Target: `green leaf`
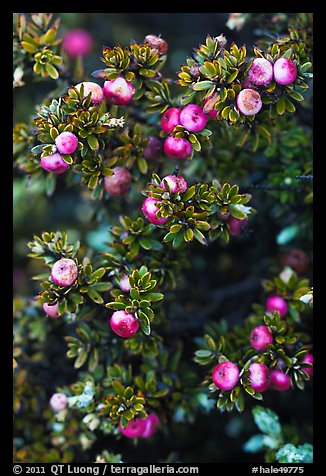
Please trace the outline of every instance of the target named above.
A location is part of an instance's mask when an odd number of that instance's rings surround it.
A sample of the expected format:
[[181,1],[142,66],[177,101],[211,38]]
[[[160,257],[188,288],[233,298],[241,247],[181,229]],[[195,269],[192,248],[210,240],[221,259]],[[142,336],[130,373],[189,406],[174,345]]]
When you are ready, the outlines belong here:
[[86,361],[88,356],[88,352],[87,351],[84,347],[80,347],[78,350],[78,356],[74,363],[74,367],[77,369],[83,366]]
[[119,302],[110,302],[105,304],[105,307],[116,310],[124,310],[126,306],[126,304]]
[[278,462],[283,463],[313,463],[313,446],[308,443],[296,447],[292,444],[288,443],[280,448],[277,452],[275,457]]
[[146,250],[150,250],[152,248],[152,244],[150,239],[143,237],[142,236],[139,240],[139,242],[140,246]]
[[31,153],[36,155],[37,154],[41,153],[42,152],[44,147],[49,144],[40,144],[38,145],[33,147],[30,151]]
[[206,239],[204,235],[197,229],[194,230],[194,235],[195,239],[201,243],[203,245],[207,246],[208,244]]
[[262,434],[256,434],[258,435],[253,435],[243,446],[242,448],[244,452],[251,453],[256,453],[264,449],[264,435]]
[[68,300],[64,299],[59,303],[58,308],[58,313],[59,315],[63,315],[66,311],[67,307],[67,301]]
[[160,293],[145,293],[143,294],[142,295],[142,299],[150,301],[158,301],[163,299],[164,298],[164,294]]
[[194,185],[190,187],[181,195],[183,201],[187,201],[191,198],[193,197],[196,192],[196,186]]
[[102,297],[97,291],[90,287],[88,289],[88,295],[94,302],[98,304],[102,304],[104,301]]
[[22,41],[21,44],[22,48],[27,52],[33,54],[35,54],[37,51],[38,50],[36,46],[28,42],[24,41]]
[[59,74],[57,70],[51,63],[47,63],[45,66],[45,69],[48,74],[51,78],[55,80],[56,79],[59,77]]
[[99,146],[99,144],[97,139],[94,135],[91,135],[87,136],[87,142],[89,146],[92,150],[98,150]]
[[284,96],[282,96],[277,100],[276,104],[276,108],[279,115],[282,115],[285,111],[285,101]]
[[209,350],[201,349],[197,351],[196,350],[195,355],[198,357],[210,357],[212,354],[213,353]]
[[104,275],[106,271],[106,269],[102,267],[103,268],[100,268],[95,271],[89,276],[88,281],[92,280],[96,280],[101,279]]
[[139,170],[142,174],[146,174],[148,171],[148,164],[146,160],[142,157],[138,157],[137,160],[137,165]]
[[214,82],[210,81],[201,81],[192,85],[192,89],[196,91],[199,91],[208,89],[214,86]]
[[131,288],[130,291],[130,295],[133,300],[138,300],[140,298],[140,294],[138,290],[139,289],[133,288]]
[[193,240],[194,234],[193,230],[189,228],[190,229],[185,230],[184,235],[184,240],[187,242],[189,242]]
[[294,91],[290,93],[289,96],[293,99],[297,101],[303,101],[304,99],[304,98],[301,94],[296,91]]
[[236,218],[241,220],[246,218],[247,216],[244,212],[236,207],[236,205],[231,204],[229,208],[230,208],[231,215]]
[[256,406],[252,411],[255,422],[260,431],[269,435],[280,435],[282,431],[278,415],[271,410],[267,408],[260,406]]
[[308,62],[304,63],[304,64],[300,66],[299,71],[300,69],[300,73],[305,73],[311,69],[312,65],[312,63],[311,62]]

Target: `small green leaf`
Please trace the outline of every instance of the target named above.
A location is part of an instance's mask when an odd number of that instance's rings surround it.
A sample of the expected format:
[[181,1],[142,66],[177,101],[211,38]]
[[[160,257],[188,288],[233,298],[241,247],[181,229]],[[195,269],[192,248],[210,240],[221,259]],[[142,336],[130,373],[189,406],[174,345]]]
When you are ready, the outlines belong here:
[[57,70],[51,63],[47,63],[45,66],[45,69],[48,74],[51,78],[55,80],[56,79],[59,77],[59,74]]
[[214,82],[210,81],[201,81],[192,85],[192,89],[196,91],[199,91],[208,89],[214,86]]
[[94,302],[98,304],[102,304],[104,301],[101,295],[95,290],[90,287],[88,289],[88,295]]
[[99,144],[97,139],[94,135],[91,135],[87,136],[87,142],[89,146],[92,150],[98,150],[99,146]]
[[201,243],[203,245],[207,246],[208,244],[206,239],[204,235],[197,229],[194,230],[194,235],[195,239]]
[[164,298],[164,294],[160,293],[146,293],[142,294],[142,299],[144,299],[150,301],[158,301],[163,299]]

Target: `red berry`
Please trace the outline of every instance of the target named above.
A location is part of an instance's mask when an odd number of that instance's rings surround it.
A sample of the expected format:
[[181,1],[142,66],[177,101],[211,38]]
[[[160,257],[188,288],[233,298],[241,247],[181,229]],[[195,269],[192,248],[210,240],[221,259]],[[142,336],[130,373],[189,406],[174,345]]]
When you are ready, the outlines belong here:
[[136,438],[141,437],[144,432],[146,428],[146,419],[136,418],[132,419],[134,420],[129,421],[129,422],[125,428],[122,427],[121,422],[119,425],[120,431],[125,437],[130,438]]
[[287,58],[282,57],[275,61],[273,70],[274,74],[274,78],[277,83],[282,85],[286,85],[290,84],[296,80],[297,74],[297,67],[293,61]]
[[202,108],[195,104],[189,104],[183,108],[180,114],[180,122],[188,131],[195,132],[202,131],[200,130],[204,129],[208,121],[208,115],[204,113]]
[[164,132],[169,133],[173,131],[174,127],[181,124],[180,120],[180,116],[181,110],[178,108],[169,108],[163,113],[160,124]]
[[112,175],[104,177],[103,184],[104,190],[108,193],[113,196],[121,196],[129,192],[131,185],[132,177],[130,173],[126,168],[118,166],[112,169],[114,173]]
[[241,220],[232,216],[228,216],[230,217],[227,219],[228,229],[229,227],[229,232],[231,236],[236,236],[240,235],[248,223],[248,218],[241,219]]
[[132,83],[126,80],[122,77],[119,77],[113,80],[105,81],[103,88],[104,95],[109,103],[117,105],[125,105],[131,102],[135,94],[136,90]]
[[242,89],[238,95],[236,99],[238,110],[243,114],[247,116],[251,116],[257,114],[260,110],[262,106],[262,101],[259,93],[253,89]]
[[266,390],[269,386],[270,382],[270,369],[264,364],[254,362],[249,367],[249,373],[250,371],[249,378],[250,382],[253,389],[258,392],[262,392]]
[[281,317],[283,317],[287,314],[288,310],[288,306],[286,302],[281,296],[276,295],[268,298],[266,302],[266,311],[271,313],[275,311],[279,311]]
[[83,98],[87,97],[90,92],[91,94],[91,102],[95,104],[97,103],[101,103],[104,97],[104,95],[102,87],[96,83],[88,81],[89,82],[83,82],[76,85],[75,88],[79,91],[80,91],[82,84],[84,88],[84,93]]
[[159,427],[160,423],[159,419],[157,415],[153,413],[150,413],[146,419],[145,417],[145,424],[146,422],[145,428],[142,434],[141,435],[142,438],[151,438],[154,434],[157,428]]
[[50,405],[55,412],[58,412],[63,410],[66,408],[68,401],[68,400],[67,396],[63,393],[57,393],[53,394],[50,400]]
[[46,157],[42,157],[40,161],[42,168],[48,172],[51,172],[55,174],[61,174],[65,172],[69,167],[69,164],[64,161],[61,155],[57,152]]
[[59,153],[64,154],[70,154],[74,152],[77,148],[78,146],[78,139],[76,135],[71,132],[65,131],[58,135],[55,140],[55,144]]
[[213,370],[212,377],[213,382],[215,386],[222,390],[230,390],[235,387],[239,380],[239,369],[234,363],[230,362],[222,362],[216,366]]
[[256,85],[261,85],[266,86],[272,81],[273,77],[273,66],[271,62],[264,58],[255,58],[253,61],[251,66],[248,72],[248,77],[251,82]]
[[171,193],[176,193],[178,190],[180,193],[184,193],[187,189],[187,183],[185,179],[180,175],[168,175],[163,178],[160,184],[161,187],[165,190],[166,190],[164,181],[166,181],[169,186]]
[[65,258],[63,258],[54,263],[51,270],[51,276],[53,281],[57,284],[61,286],[70,286],[76,281],[78,274],[78,269],[76,264],[74,260]]
[[280,391],[284,391],[288,390],[291,386],[291,380],[289,376],[283,372],[279,370],[271,370],[270,375],[270,388],[273,389]]
[[91,50],[93,42],[92,37],[89,32],[83,29],[74,29],[69,31],[64,35],[62,44],[63,48],[67,53],[71,57],[85,56],[89,54]]
[[161,217],[161,218],[156,217],[156,214],[158,211],[156,204],[161,202],[162,201],[152,198],[153,197],[149,197],[144,200],[141,210],[148,221],[156,225],[162,224],[166,222],[168,218]]
[[[313,364],[313,356],[311,353],[307,353],[302,360],[302,362],[305,362]],[[311,378],[313,377],[313,367],[302,367],[302,368],[307,375]]]
[[122,310],[118,310],[120,311],[115,311],[112,315],[110,319],[110,325],[112,329],[115,333],[121,337],[126,338],[130,337],[136,333],[139,327],[138,319],[132,314],[130,314]]
[[56,318],[60,317],[59,313],[58,312],[58,303],[57,303],[53,305],[49,305],[46,303],[43,304],[43,309],[48,316],[52,318]]
[[144,148],[143,153],[144,156],[147,160],[152,161],[157,159],[162,155],[163,149],[163,145],[161,140],[154,136],[149,136],[148,141],[148,145]]
[[273,338],[272,334],[270,330],[267,326],[262,325],[256,327],[251,331],[249,339],[251,346],[256,350],[260,352],[265,350],[268,347],[266,346],[273,343]]
[[172,158],[178,160],[184,159],[190,156],[192,152],[192,148],[191,144],[187,139],[181,138],[177,138],[170,136],[165,139],[164,145],[164,151],[167,157]]

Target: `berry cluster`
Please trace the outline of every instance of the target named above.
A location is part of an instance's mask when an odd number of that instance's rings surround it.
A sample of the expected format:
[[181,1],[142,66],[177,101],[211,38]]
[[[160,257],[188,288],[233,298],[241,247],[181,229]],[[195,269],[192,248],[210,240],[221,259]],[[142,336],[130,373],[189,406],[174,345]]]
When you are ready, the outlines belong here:
[[167,134],[169,134],[164,143],[164,151],[167,157],[177,160],[182,160],[188,158],[192,152],[192,146],[190,141],[183,137],[175,137],[173,134],[174,129],[178,126],[182,126],[185,130],[186,134],[192,132],[200,132],[205,128],[208,121],[208,115],[204,113],[203,108],[196,104],[189,104],[182,109],[174,107],[168,109],[163,113],[160,124],[163,131]]

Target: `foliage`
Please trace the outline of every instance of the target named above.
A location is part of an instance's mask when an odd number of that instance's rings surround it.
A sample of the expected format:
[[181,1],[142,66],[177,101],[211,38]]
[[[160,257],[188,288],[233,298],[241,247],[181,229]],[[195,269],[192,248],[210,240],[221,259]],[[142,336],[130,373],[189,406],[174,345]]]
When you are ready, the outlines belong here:
[[[206,37],[178,67],[174,78],[164,74],[171,55],[161,52],[146,40],[125,42],[122,32],[131,28],[121,28],[121,40],[101,42],[102,48],[89,68],[76,68],[64,55],[61,44],[60,18],[47,13],[14,13],[14,86],[19,95],[43,82],[48,86],[39,93],[43,96],[25,118],[13,124],[15,190],[16,266],[23,269],[26,292],[18,290],[14,298],[14,460],[18,462],[106,462],[159,461],[164,462],[231,461],[233,444],[225,437],[230,420],[237,417],[252,430],[247,414],[258,399],[273,409],[255,406],[252,414],[261,433],[251,437],[242,450],[244,434],[231,441],[246,462],[246,452],[265,451],[266,461],[291,462],[312,462],[312,450],[308,440],[312,436],[306,419],[301,439],[296,424],[281,427],[274,409],[288,408],[292,419],[299,421],[302,402],[310,400],[311,380],[305,371],[311,364],[301,361],[311,349],[312,279],[309,268],[303,274],[279,264],[279,255],[292,246],[305,250],[311,259],[312,225],[312,103],[312,35],[310,14],[285,14],[271,25],[268,14],[241,14],[253,27],[257,16],[270,31],[271,38],[259,33],[255,46],[230,41],[223,35]],[[167,159],[162,148],[153,161],[143,154],[153,136],[162,145],[168,135],[160,129],[161,115],[170,107],[182,108],[188,104],[200,105],[206,113],[217,111],[202,131],[192,132],[179,123],[169,135],[189,140],[193,152],[186,160]],[[243,116],[235,101],[254,59],[262,56],[273,63],[280,57],[288,57],[296,63],[299,72],[294,82],[286,87],[273,82],[256,88],[263,100],[262,110],[254,116]],[[270,400],[270,392],[258,393],[250,385],[248,366],[258,361],[275,370],[280,364],[291,380],[291,390]],[[136,94],[128,105],[116,106],[105,100],[94,104],[78,83],[93,80],[100,86],[120,76],[134,85]],[[42,169],[41,159],[57,151],[56,138],[64,131],[77,135],[78,149],[61,157],[70,166],[63,174],[53,174]],[[120,430],[137,418],[145,418],[154,412],[161,422],[153,437],[143,441],[126,439]],[[218,363],[231,360],[240,368],[239,382],[232,390],[220,391],[212,382],[212,370]],[[139,330],[130,338],[120,338],[110,327],[110,315],[119,309],[132,314],[139,323]],[[63,257],[75,261],[79,277],[69,286],[59,286],[51,276],[52,265]],[[113,175],[115,166],[129,170],[132,180],[130,192],[114,197],[104,187],[105,179]],[[264,351],[256,352],[249,343],[249,333],[258,325],[268,326],[274,340]],[[158,227],[148,221],[140,209],[147,196],[158,200],[156,218],[168,219]],[[266,297],[277,294],[285,300],[289,310],[285,318],[265,310]],[[164,177],[172,174],[186,178],[187,190],[173,192]],[[67,407],[56,413],[49,404],[52,393],[61,392],[67,397]],[[203,447],[202,455],[185,449],[190,437]],[[42,305],[58,305],[58,318],[47,317]],[[232,233],[230,218],[246,224],[237,237]],[[204,440],[214,428],[214,437],[223,442],[218,450]],[[120,282],[127,277],[130,290],[125,290]]]
[[313,463],[313,446],[309,443],[305,443],[296,447],[296,446],[291,443],[284,443],[284,438],[278,415],[269,409],[261,406],[255,406],[252,412],[256,424],[261,433],[254,435],[244,444],[243,448],[245,452],[254,453],[261,451],[265,451],[265,462],[272,462],[276,461],[282,463]]

